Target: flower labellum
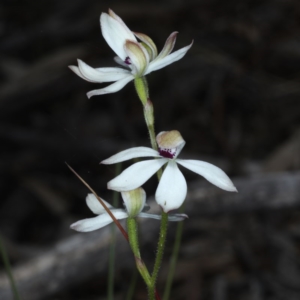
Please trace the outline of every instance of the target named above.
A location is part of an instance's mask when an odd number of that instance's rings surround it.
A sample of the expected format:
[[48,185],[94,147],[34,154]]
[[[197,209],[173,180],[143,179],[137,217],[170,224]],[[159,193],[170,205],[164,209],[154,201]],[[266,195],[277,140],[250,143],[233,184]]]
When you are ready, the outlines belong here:
[[185,144],[185,142],[182,137],[179,131],[175,130],[167,132],[162,132],[157,135],[156,140],[159,147],[158,151],[161,156],[164,157],[172,159],[172,158],[176,158],[181,151]]
[[179,208],[182,204],[186,197],[187,191],[187,186],[185,178],[179,169],[178,164],[202,176],[210,182],[220,188],[227,191],[236,192],[237,190],[228,176],[219,168],[209,163],[197,160],[184,160],[176,158],[186,143],[178,131],[173,130],[166,132],[162,132],[157,135],[158,151],[147,147],[137,147],[122,151],[101,162],[103,164],[113,164],[135,158],[146,157],[153,157],[156,159],[138,162],[126,169],[119,175],[108,183],[108,188],[117,191],[124,191],[131,190],[143,185],[146,181],[164,165],[167,164],[155,194],[156,201],[162,208],[166,212]]
[[160,69],[181,59],[191,47],[193,42],[189,45],[171,53],[176,41],[177,32],[173,32],[166,41],[162,50],[158,55],[156,46],[150,37],[142,33],[132,32],[126,25],[119,16],[109,9],[109,13],[102,13],[100,17],[100,22],[102,34],[107,43],[116,54],[115,61],[123,67],[97,68],[92,68],[78,58],[78,66],[68,66],[72,71],[84,80],[96,83],[115,82],[104,88],[91,91],[87,93],[88,98],[93,96],[116,92],[122,89],[128,83],[136,78],[142,77],[152,72]]

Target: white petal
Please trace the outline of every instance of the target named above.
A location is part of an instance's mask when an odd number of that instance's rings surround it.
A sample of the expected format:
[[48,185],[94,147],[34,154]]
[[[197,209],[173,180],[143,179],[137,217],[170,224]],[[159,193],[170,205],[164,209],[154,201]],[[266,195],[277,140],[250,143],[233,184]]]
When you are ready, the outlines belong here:
[[115,13],[110,8],[109,10],[109,15],[116,20],[122,25],[125,30],[127,30],[128,35],[134,34],[127,26],[121,18]]
[[116,82],[104,88],[96,90],[91,91],[87,93],[87,97],[90,98],[93,96],[97,95],[101,95],[105,94],[112,93],[116,92],[122,89],[128,82],[132,81],[134,77],[131,74],[127,77]]
[[74,73],[83,79],[87,81],[95,83],[95,81],[89,79],[84,76],[83,75],[80,71],[78,67],[76,66],[70,65],[72,66],[68,66]]
[[104,75],[108,75],[107,74],[115,72],[117,70],[118,73],[127,74],[128,74],[129,70],[128,69],[128,65],[124,64],[127,66],[127,69],[115,67],[109,67],[95,68],[95,70],[96,70],[102,74]]
[[155,44],[152,39],[148,36],[142,33],[134,32],[134,35],[138,38],[145,44],[149,47],[149,49],[151,52],[151,58],[149,59],[154,60],[157,56],[157,49]]
[[[89,193],[86,198],[86,201],[87,205],[91,211],[95,214],[99,214],[106,213],[106,211],[103,207],[99,201],[95,196],[94,194],[90,193]],[[111,205],[107,202],[101,198],[102,200],[106,205],[109,209],[113,209],[113,206]]]
[[134,35],[125,24],[123,21],[122,23],[105,13],[102,13],[100,17],[100,21],[102,34],[104,38],[113,51],[123,60],[125,60],[126,56],[127,56],[124,47],[126,40],[129,40],[136,41],[136,39]]
[[[176,222],[177,221],[181,221],[189,217],[185,214],[169,214],[168,217],[168,221],[172,221]],[[143,213],[143,212],[139,214],[138,217],[145,218],[150,218],[158,220],[161,220],[161,215],[147,213]]]
[[162,177],[160,181],[155,195],[156,201],[162,208],[166,212],[179,208],[185,200],[187,192],[187,186],[186,181],[183,175],[179,169],[175,161],[174,160],[170,160],[166,168],[163,173]]
[[[89,218],[78,221],[70,226],[70,228],[80,232],[87,232],[99,229],[113,222],[112,218],[106,213],[105,213],[93,218]],[[122,209],[113,209],[115,210],[111,210],[111,211],[116,218],[117,219],[123,219],[128,217],[127,213]]]
[[166,41],[164,46],[162,50],[159,54],[155,60],[158,60],[170,54],[172,51],[176,42],[176,39],[178,32],[174,32],[173,31]]
[[119,191],[127,191],[135,189],[141,186],[156,172],[167,162],[167,159],[152,159],[154,160],[149,160],[141,162],[136,163],[126,169],[118,176],[112,180],[107,184],[108,189]]
[[184,214],[169,214],[168,217],[168,221],[182,221],[188,218],[188,215]]
[[78,59],[78,65],[80,73],[87,79],[92,82],[99,82],[97,83],[116,81],[126,78],[130,73],[130,71],[119,68],[101,68],[95,69],[89,66],[89,65]]
[[152,72],[160,69],[168,65],[181,59],[187,52],[191,47],[193,43],[193,41],[191,44],[174,52],[167,56],[161,59],[158,59],[150,63],[146,72],[146,74],[148,74]]
[[178,159],[175,161],[181,165],[190,170],[202,176],[210,182],[215,185],[224,190],[229,191],[237,191],[235,187],[230,179],[225,173],[224,171],[217,167],[209,163],[201,161],[195,160],[182,160]]
[[120,152],[101,162],[101,164],[112,164],[125,161],[133,158],[146,157],[160,157],[158,151],[148,147],[135,147]]
[[[113,10],[109,8],[108,11],[108,13],[109,15],[120,23],[127,28],[126,24],[124,22]],[[129,27],[128,30],[130,31]]]
[[138,216],[138,217],[145,218],[149,218],[159,220],[161,220],[161,215],[147,213],[141,212]]

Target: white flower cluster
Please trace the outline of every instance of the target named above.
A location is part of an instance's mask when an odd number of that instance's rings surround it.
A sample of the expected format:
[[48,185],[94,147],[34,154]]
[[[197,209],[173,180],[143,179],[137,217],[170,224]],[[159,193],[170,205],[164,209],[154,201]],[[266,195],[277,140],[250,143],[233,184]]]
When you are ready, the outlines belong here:
[[[142,217],[160,219],[161,216],[145,213],[146,193],[141,187],[153,174],[166,165],[155,195],[156,201],[166,214],[180,207],[186,198],[187,192],[186,180],[178,167],[180,165],[202,176],[210,182],[220,188],[227,191],[237,191],[229,177],[219,168],[209,163],[197,160],[183,160],[177,158],[185,144],[181,135],[177,130],[159,133],[156,138],[158,151],[145,147],[137,147],[122,151],[103,161],[102,164],[114,164],[135,158],[148,157],[154,157],[154,159],[137,162],[125,170],[118,176],[108,183],[108,189],[121,192],[124,203],[126,209],[118,209],[114,208],[106,202],[105,203],[117,220],[129,217]],[[161,52],[158,54],[156,46],[150,37],[141,33],[132,32],[119,17],[110,9],[108,14],[102,13],[100,19],[102,34],[107,43],[118,56],[114,60],[123,67],[101,68],[94,69],[78,59],[78,66],[70,66],[70,69],[83,79],[94,83],[115,82],[107,87],[89,92],[87,97],[120,91],[129,81],[142,77],[166,66],[182,58],[190,48],[192,44],[172,53],[176,38],[177,32],[173,32],[167,40]],[[70,228],[80,231],[89,231],[98,229],[112,222],[111,218],[101,205],[93,194],[89,194],[86,199],[88,207],[98,216],[93,218],[82,220],[72,224]],[[169,215],[169,221],[180,221],[188,217],[182,214]]]
[[91,91],[87,93],[88,98],[93,96],[116,92],[122,89],[128,83],[138,77],[141,77],[166,66],[182,58],[191,47],[192,43],[185,47],[172,53],[176,40],[177,32],[173,32],[166,41],[162,51],[158,54],[156,46],[150,37],[142,33],[132,32],[126,25],[119,16],[109,9],[109,13],[102,13],[100,17],[100,22],[102,34],[107,43],[116,54],[115,61],[124,68],[117,67],[103,68],[93,68],[82,61],[78,59],[78,66],[68,66],[71,70],[84,80],[96,83],[115,82],[104,88]]

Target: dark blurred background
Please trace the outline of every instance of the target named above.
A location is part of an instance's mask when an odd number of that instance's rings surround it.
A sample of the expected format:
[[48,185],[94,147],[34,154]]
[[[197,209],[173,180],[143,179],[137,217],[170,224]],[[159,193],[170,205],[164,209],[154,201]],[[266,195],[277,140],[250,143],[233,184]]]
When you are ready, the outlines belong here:
[[[115,66],[113,52],[102,37],[99,24],[99,15],[111,8],[122,18],[131,30],[145,33],[152,38],[160,51],[171,32],[179,30],[175,50],[188,45],[194,38],[194,45],[182,60],[147,76],[156,118],[156,131],[179,129],[187,143],[180,157],[201,159],[222,167],[237,185],[240,194],[233,195],[218,191],[198,176],[184,169],[190,191],[185,208],[190,217],[185,223],[182,246],[171,299],[210,299],[221,300],[300,299],[300,178],[299,174],[300,162],[300,6],[298,0],[228,1],[215,0],[113,1],[31,1],[11,0],[0,3],[0,143],[1,200],[0,205],[0,232],[12,264],[23,299],[105,299],[109,240],[109,228],[89,234],[71,232],[69,225],[77,220],[92,216],[84,201],[87,190],[64,164],[69,163],[104,199],[112,200],[112,193],[106,190],[106,184],[115,174],[114,166],[99,166],[100,161],[123,149],[135,146],[150,146],[141,106],[131,82],[119,92],[87,99],[86,92],[102,86],[84,81],[66,68],[79,58],[93,67]],[[120,253],[116,265],[116,299],[124,299],[135,266],[125,243],[124,254]],[[148,221],[143,233],[146,263],[152,265],[159,223]],[[171,224],[165,259],[158,286],[163,291],[176,225]],[[0,299],[12,299],[6,276],[3,270],[0,276]],[[143,283],[138,279],[134,299],[146,299],[146,293]],[[149,196],[154,194],[156,182],[155,177],[144,186]],[[82,247],[82,252],[75,254],[76,247]],[[105,246],[100,244],[105,233]],[[89,256],[92,247],[94,255]]]

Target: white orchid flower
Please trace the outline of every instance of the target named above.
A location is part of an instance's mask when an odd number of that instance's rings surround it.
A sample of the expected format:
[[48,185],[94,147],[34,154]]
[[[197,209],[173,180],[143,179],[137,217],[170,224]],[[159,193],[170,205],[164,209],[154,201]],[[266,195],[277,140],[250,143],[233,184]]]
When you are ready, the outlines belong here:
[[174,130],[172,131],[159,133],[156,138],[159,150],[157,151],[147,147],[136,147],[121,152],[101,162],[103,164],[112,164],[125,161],[133,158],[146,157],[152,156],[156,159],[138,162],[129,167],[118,176],[108,183],[108,189],[119,191],[124,191],[131,190],[143,185],[146,181],[164,165],[167,164],[160,181],[155,195],[156,201],[162,208],[166,212],[179,208],[182,204],[186,197],[187,191],[187,186],[186,181],[177,164],[181,165],[190,170],[202,176],[210,182],[223,190],[235,192],[237,191],[229,177],[219,168],[209,163],[197,160],[184,160],[176,158],[186,143],[178,131]]
[[[119,209],[115,208],[107,202],[103,200],[103,201],[110,210],[117,220],[121,220],[130,217],[135,217],[150,218],[160,220],[161,216],[159,215],[142,212],[149,209],[149,206],[146,205],[146,195],[145,191],[141,188],[136,189],[131,191],[125,191],[121,193],[124,203],[126,209]],[[106,211],[95,196],[94,194],[87,194],[86,201],[87,205],[93,213],[99,215],[92,218],[84,219],[72,224],[70,228],[80,232],[87,232],[96,230],[101,228],[113,222],[112,218]],[[181,221],[187,218],[187,215],[183,214],[175,214],[169,216],[168,221]]]
[[[87,93],[88,98],[93,96],[116,92],[122,89],[128,83],[136,78],[141,77],[166,66],[182,58],[190,48],[193,43],[170,54],[175,44],[177,32],[173,32],[166,41],[162,50],[158,55],[156,46],[150,37],[141,33],[132,32],[126,25],[119,16],[109,9],[109,13],[102,13],[100,17],[100,22],[102,34],[104,38],[113,51],[118,55],[114,60],[125,68],[114,67],[108,68],[92,68],[78,58],[78,66],[68,66],[72,71],[80,77],[85,80],[96,83],[115,82],[104,88],[91,91]],[[137,38],[142,41],[138,42]]]

